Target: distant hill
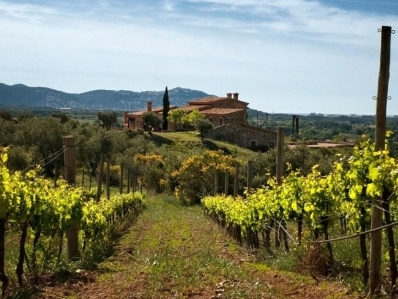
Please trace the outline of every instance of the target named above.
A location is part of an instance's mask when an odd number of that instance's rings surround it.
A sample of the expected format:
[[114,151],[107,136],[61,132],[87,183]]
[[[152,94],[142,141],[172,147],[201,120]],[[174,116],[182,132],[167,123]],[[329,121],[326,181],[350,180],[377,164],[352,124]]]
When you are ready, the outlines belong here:
[[[0,106],[46,107],[51,108],[71,108],[94,109],[134,110],[141,110],[146,108],[146,102],[150,99],[153,103],[153,107],[163,106],[162,102],[164,90],[158,91],[148,91],[138,92],[123,90],[116,91],[114,90],[95,90],[77,94],[67,93],[44,87],[29,87],[23,84],[9,85],[0,83]],[[209,96],[206,92],[177,87],[169,90],[169,95],[170,105],[179,106],[186,105],[188,101],[198,98]]]

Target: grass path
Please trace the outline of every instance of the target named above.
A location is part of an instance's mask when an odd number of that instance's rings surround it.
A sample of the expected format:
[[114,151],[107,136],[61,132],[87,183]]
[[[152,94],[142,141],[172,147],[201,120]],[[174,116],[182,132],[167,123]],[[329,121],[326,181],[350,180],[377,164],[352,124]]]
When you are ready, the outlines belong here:
[[90,283],[73,283],[57,288],[47,289],[42,298],[199,298],[344,298],[359,298],[349,296],[343,286],[338,284],[316,284],[312,279],[297,275],[272,271],[261,264],[255,262],[253,257],[231,239],[202,213],[201,207],[182,207],[175,203],[173,198],[156,197],[146,200],[147,207],[120,241],[115,250],[115,254],[99,265],[99,270],[94,273],[96,279]]

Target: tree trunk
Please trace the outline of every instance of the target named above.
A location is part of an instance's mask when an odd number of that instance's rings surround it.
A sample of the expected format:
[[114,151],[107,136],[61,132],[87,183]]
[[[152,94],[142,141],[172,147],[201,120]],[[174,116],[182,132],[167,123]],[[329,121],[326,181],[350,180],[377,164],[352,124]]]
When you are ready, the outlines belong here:
[[39,228],[35,233],[33,242],[33,246],[32,263],[33,271],[36,275],[38,268],[36,264],[36,256],[37,246],[39,239],[41,235],[41,228]]
[[25,255],[25,247],[26,239],[27,235],[28,223],[27,221],[24,221],[21,226],[21,234],[19,250],[19,256],[18,263],[16,269],[16,273],[18,280],[19,285],[22,286],[23,284],[23,266]]
[[[362,267],[363,281],[364,287],[367,287],[369,278],[369,263],[367,254],[366,239],[366,235],[364,235],[366,234],[360,235],[360,244],[362,263]],[[366,227],[364,222],[361,225],[361,232],[362,232],[366,231]],[[366,213],[364,208],[361,208],[361,216],[365,218],[365,213]]]
[[[387,227],[386,232],[387,230],[387,236],[389,247],[388,251],[389,253],[389,260],[390,272],[392,293],[396,293],[396,285],[395,287],[397,277],[398,277],[395,253],[395,245],[393,227]],[[383,200],[383,201],[382,205],[384,210],[385,224],[388,225],[392,223],[391,218],[388,199],[390,194],[385,191],[382,196]]]
[[299,245],[301,245],[303,230],[303,218],[302,214],[298,216],[298,241]]
[[[329,240],[328,230],[329,218],[328,216],[322,216],[321,219],[323,227],[324,238],[325,240]],[[327,247],[329,255],[330,263],[332,264],[334,259],[333,258],[333,254],[331,242],[328,242],[327,245]]]
[[64,233],[62,230],[59,234],[60,238],[59,242],[58,255],[58,261],[60,260],[62,252],[63,244],[63,239]]
[[8,286],[9,278],[6,276],[5,271],[5,237],[6,219],[1,217],[0,222],[0,280],[2,283],[2,296],[4,297]]
[[287,228],[286,221],[283,219],[281,223],[283,230],[282,234],[283,236],[284,241],[284,245],[286,252],[289,252],[289,248],[287,236]]

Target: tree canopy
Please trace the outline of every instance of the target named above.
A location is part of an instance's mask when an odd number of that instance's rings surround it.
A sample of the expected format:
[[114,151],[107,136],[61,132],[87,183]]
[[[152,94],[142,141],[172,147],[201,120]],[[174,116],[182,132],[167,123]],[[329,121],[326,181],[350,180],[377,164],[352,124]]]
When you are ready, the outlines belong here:
[[209,131],[213,129],[213,124],[207,119],[200,118],[196,120],[194,124],[195,129],[199,131],[200,133],[201,139],[203,140],[205,136]]
[[98,118],[102,123],[106,130],[109,130],[113,125],[117,123],[117,116],[118,116],[117,112],[98,112],[97,117],[98,115]]
[[174,123],[176,130],[178,130],[180,125],[184,124],[183,123],[183,119],[186,113],[181,109],[172,109],[169,113],[168,117],[168,121],[172,123]]
[[162,118],[160,116],[153,112],[149,111],[145,112],[144,112],[142,116],[144,123],[145,123],[149,133],[151,134],[151,129],[154,128],[159,128],[162,122]]
[[168,93],[168,89],[167,86],[166,86],[163,98],[163,130],[167,130],[168,128],[168,116],[170,109],[170,105]]

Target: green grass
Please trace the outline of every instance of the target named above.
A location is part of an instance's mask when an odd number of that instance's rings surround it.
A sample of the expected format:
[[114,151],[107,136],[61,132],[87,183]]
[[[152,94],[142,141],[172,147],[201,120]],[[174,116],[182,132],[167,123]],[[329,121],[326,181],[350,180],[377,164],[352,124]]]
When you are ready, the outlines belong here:
[[228,153],[236,156],[244,160],[248,160],[252,158],[255,153],[249,149],[241,148],[235,145],[226,142],[218,141],[207,139],[201,140],[201,139],[197,132],[193,131],[187,132],[155,132],[152,137],[155,142],[158,146],[164,145],[168,146],[172,150],[178,152],[183,152],[187,150],[194,151],[196,150],[199,153],[203,152],[203,150],[222,150]]
[[[203,216],[200,206],[190,207],[182,207],[171,197],[155,197],[147,200],[147,210],[143,213],[131,232],[122,239],[119,250],[132,253],[121,260],[113,258],[101,264],[101,268],[104,272],[98,279],[103,282],[117,283],[121,277],[112,271],[121,271],[125,280],[124,284],[134,283],[138,277],[144,278],[145,284],[136,289],[143,288],[142,298],[163,298],[174,294],[176,298],[183,298],[195,295],[206,295],[210,288],[214,289],[219,286],[219,292],[226,298],[276,298],[267,285],[259,285],[257,280],[249,275],[237,262],[231,261],[223,255],[223,251],[229,250],[227,255],[245,251],[242,247],[238,247],[233,241],[228,239],[215,225]],[[126,269],[126,264],[134,265]]]

